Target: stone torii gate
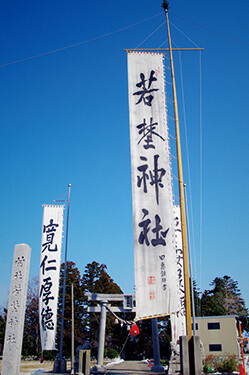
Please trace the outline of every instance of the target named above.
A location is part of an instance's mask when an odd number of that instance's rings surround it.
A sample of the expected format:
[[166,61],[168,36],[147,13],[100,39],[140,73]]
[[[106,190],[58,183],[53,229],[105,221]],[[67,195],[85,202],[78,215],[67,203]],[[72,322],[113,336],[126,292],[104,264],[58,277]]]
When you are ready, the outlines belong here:
[[[135,295],[129,294],[131,295],[119,294],[106,294],[92,293],[86,292],[85,295],[91,301],[95,301],[100,305],[96,306],[92,306],[88,307],[88,312],[100,312],[100,319],[99,336],[98,347],[97,364],[92,369],[93,372],[100,372],[105,369],[103,367],[104,351],[105,338],[106,322],[106,313],[109,308],[113,313],[120,312],[135,312]],[[118,301],[123,302],[123,305],[118,307],[116,306],[111,306],[110,302],[114,301]]]
[[[93,372],[106,372],[103,366],[104,352],[105,337],[106,321],[106,311],[109,310],[114,313],[119,312],[136,312],[135,303],[135,294],[106,294],[92,293],[86,292],[85,295],[88,299],[88,300],[97,302],[100,305],[96,306],[89,306],[87,312],[100,312],[100,317],[99,338],[98,347],[97,364],[90,370]],[[152,318],[152,328],[154,360],[154,365],[151,370],[157,372],[165,371],[163,367],[160,363],[160,354],[158,333],[157,322],[157,318]],[[110,302],[114,301],[123,302],[122,306],[111,306]]]

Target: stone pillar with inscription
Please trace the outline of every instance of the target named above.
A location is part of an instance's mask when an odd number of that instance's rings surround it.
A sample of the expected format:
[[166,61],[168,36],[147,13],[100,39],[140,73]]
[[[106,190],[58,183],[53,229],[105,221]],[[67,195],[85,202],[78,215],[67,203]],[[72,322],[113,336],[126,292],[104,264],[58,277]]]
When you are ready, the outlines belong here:
[[20,363],[22,344],[24,323],[28,282],[29,274],[29,269],[31,252],[31,248],[25,244],[19,244],[15,246],[10,288],[9,295],[7,321],[6,326],[4,346],[3,358],[1,375],[18,375],[20,371]]

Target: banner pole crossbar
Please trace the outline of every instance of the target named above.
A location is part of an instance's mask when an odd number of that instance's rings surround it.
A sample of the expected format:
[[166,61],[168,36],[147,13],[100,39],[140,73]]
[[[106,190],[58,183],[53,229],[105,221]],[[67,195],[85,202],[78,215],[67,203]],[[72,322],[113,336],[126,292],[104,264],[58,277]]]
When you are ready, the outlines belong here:
[[[152,51],[161,53],[162,52],[169,51],[169,48],[161,49],[160,47],[159,49],[153,48],[148,48],[144,49],[124,49],[124,51],[129,52],[141,52]],[[204,51],[204,48],[173,48],[170,50],[175,51]]]

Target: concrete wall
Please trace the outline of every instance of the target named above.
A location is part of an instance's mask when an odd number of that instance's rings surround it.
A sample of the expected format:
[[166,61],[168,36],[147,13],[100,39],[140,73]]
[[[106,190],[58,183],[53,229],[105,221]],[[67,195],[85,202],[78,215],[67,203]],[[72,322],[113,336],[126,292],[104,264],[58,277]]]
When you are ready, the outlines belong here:
[[[216,317],[196,317],[196,322],[197,326],[196,335],[201,337],[200,339],[204,346],[204,355],[239,355],[239,347],[237,338],[238,334],[236,326],[236,316],[218,316]],[[213,327],[215,329],[209,329]]]

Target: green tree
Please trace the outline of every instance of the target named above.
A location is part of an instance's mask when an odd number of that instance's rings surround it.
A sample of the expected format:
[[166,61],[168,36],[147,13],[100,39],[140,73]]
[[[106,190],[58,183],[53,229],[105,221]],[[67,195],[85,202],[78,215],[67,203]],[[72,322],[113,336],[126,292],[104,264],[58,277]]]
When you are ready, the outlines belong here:
[[6,316],[7,310],[5,309],[2,310],[5,312],[1,313],[0,318],[0,352],[2,355],[3,351],[4,340],[5,332],[6,320]]
[[[123,294],[121,288],[115,283],[106,270],[107,269],[106,265],[93,261],[93,262],[86,265],[84,274],[82,278],[82,285],[85,292],[107,294]],[[99,313],[89,313],[87,317],[87,338],[90,342],[93,353],[96,354],[97,352],[100,315]],[[106,327],[106,348],[111,348],[118,349],[115,338],[116,337],[115,332],[116,329],[114,323],[116,318],[111,314],[107,312]],[[94,303],[89,301],[85,304],[88,306]]]
[[117,294],[121,294],[123,293],[119,286],[116,284],[106,271],[107,266],[103,264],[100,265],[98,262],[94,261],[86,265],[84,274],[82,278],[82,283],[84,291],[94,293]]
[[223,305],[218,301],[216,297],[213,293],[212,291],[205,290],[202,295],[201,302],[201,316],[214,316],[227,315],[226,311]]
[[[195,316],[200,316],[201,314],[201,301],[199,289],[198,289],[196,280],[193,280],[193,286],[194,302],[195,312]],[[191,308],[192,306],[192,294],[191,296]]]
[[241,295],[240,289],[238,287],[238,282],[233,280],[230,276],[226,275],[222,277],[217,277],[212,281],[210,285],[214,288],[210,290],[205,290],[202,296],[202,316],[229,315],[243,315],[248,316],[248,311],[245,305],[245,302]]
[[238,286],[238,282],[233,280],[230,276],[225,275],[223,278],[216,277],[211,284],[211,286],[214,286],[213,291],[214,295],[216,295],[219,303],[223,305],[226,310],[227,315],[246,315],[247,311],[244,300],[241,296],[240,288],[239,290]]
[[[72,310],[71,287],[72,283],[74,286],[74,341],[76,347],[80,345],[84,342],[85,338],[85,329],[86,323],[85,318],[86,312],[85,303],[86,299],[84,296],[84,289],[82,285],[80,272],[75,263],[71,261],[67,261],[66,278],[65,302],[64,319],[63,349],[63,355],[70,355],[71,342],[72,330]],[[63,293],[64,271],[65,263],[62,263],[60,271],[59,293],[58,306],[58,314],[57,337],[57,348],[61,347],[60,346],[61,321],[62,313],[62,301]]]
[[39,322],[39,280],[37,276],[36,276],[31,279],[28,285],[27,298],[26,304],[25,319],[23,336],[22,355],[38,355],[40,348]]

